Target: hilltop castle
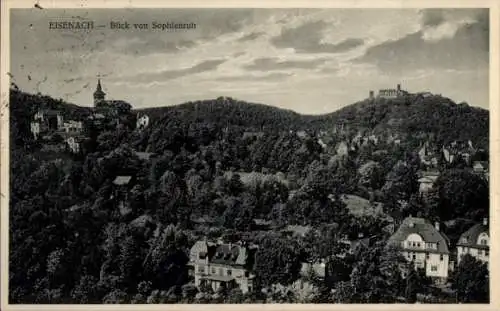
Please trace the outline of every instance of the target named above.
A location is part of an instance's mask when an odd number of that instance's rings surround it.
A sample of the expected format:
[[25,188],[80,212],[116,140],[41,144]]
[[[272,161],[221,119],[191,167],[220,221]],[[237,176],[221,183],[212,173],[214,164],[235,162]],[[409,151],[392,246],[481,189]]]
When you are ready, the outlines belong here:
[[[383,98],[390,99],[399,98],[409,94],[410,93],[406,91],[401,89],[401,85],[399,84],[398,83],[396,89],[380,89],[378,93],[378,98]],[[373,89],[372,91],[371,89],[369,92],[369,96],[370,100],[375,98]]]

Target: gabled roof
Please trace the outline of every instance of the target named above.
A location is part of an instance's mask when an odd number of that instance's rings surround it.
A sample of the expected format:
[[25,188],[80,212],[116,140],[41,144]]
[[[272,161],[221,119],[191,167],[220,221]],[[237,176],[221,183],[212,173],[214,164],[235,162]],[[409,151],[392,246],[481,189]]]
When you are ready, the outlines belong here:
[[476,161],[473,163],[473,167],[479,166],[483,166],[482,167],[487,169],[488,167],[488,162],[486,161]]
[[[440,232],[432,225],[426,220],[422,218],[408,217],[404,219],[401,225],[395,233],[390,237],[389,242],[395,244],[399,246],[402,241],[406,240],[409,235],[414,233],[420,235],[425,243],[437,243],[437,252],[442,253],[449,253],[448,244],[449,244],[449,240],[444,233]],[[430,249],[428,250],[436,252],[436,249]]]
[[132,177],[130,176],[117,176],[113,182],[113,184],[118,185],[127,185],[130,181]]
[[143,160],[149,160],[150,158],[155,156],[155,154],[154,153],[142,152],[136,152],[134,153],[138,156],[137,157]]
[[196,260],[192,257],[198,254],[203,257],[208,256],[209,263],[232,266],[243,266],[246,264],[249,257],[253,253],[251,249],[239,244],[230,244],[226,243],[220,244],[216,244],[211,242],[203,241],[197,241],[191,249],[191,260]]
[[418,180],[419,183],[432,183],[436,182],[436,181],[438,178],[438,176],[427,176],[423,177],[419,179]]
[[[489,234],[489,226],[488,224],[478,223],[480,224],[476,224],[469,229],[461,235],[458,241],[457,246],[463,246],[472,247],[485,248],[488,246],[477,244],[477,242],[478,238],[481,233],[485,232]],[[465,237],[466,241],[463,241]]]

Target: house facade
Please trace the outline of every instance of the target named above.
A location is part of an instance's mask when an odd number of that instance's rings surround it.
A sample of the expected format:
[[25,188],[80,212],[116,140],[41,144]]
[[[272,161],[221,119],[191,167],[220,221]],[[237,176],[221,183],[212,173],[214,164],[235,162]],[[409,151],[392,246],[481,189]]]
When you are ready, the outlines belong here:
[[462,258],[466,254],[468,254],[483,262],[489,263],[489,251],[490,239],[489,230],[488,219],[484,218],[482,223],[477,224],[473,226],[461,235],[458,241],[457,246],[457,263],[459,264]]
[[136,128],[140,130],[144,129],[145,128],[149,125],[150,119],[148,115],[139,113],[137,115]]
[[440,231],[439,222],[433,225],[423,218],[409,217],[404,219],[398,230],[390,237],[389,242],[400,250],[402,254],[409,262],[413,262],[416,268],[424,269],[426,276],[433,278],[437,281],[443,281],[447,279],[450,266],[450,262],[449,239]]
[[203,241],[197,241],[190,250],[190,266],[192,267],[195,279],[195,286],[209,286],[216,292],[222,285],[228,289],[239,287],[243,293],[251,292],[254,287],[254,281],[255,275],[250,271],[255,253],[257,247],[251,247],[241,244],[235,244],[218,242],[218,243]]

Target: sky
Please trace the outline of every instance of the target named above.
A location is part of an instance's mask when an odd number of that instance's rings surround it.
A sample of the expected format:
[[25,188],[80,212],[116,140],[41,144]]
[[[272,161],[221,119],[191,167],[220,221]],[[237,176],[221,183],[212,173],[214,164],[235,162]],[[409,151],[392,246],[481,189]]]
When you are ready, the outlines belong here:
[[[107,99],[125,100],[137,108],[167,106],[222,96],[289,109],[306,114],[328,113],[368,97],[369,90],[393,88],[398,84],[410,92],[428,91],[451,98],[458,103],[464,101],[470,105],[489,109],[489,22],[487,9],[164,9],[33,9],[11,9],[11,80],[23,91],[45,94],[84,106],[93,105],[92,95],[99,75]],[[170,30],[113,30],[109,28],[110,21],[134,23],[196,23],[196,29]],[[49,21],[92,20],[94,24],[108,26],[91,30],[49,30]]]

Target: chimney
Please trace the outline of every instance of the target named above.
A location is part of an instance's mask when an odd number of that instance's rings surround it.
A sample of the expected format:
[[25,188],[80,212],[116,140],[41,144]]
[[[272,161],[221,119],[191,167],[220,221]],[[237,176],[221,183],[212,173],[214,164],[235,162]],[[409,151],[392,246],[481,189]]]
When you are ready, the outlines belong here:
[[371,90],[369,92],[369,98],[372,99],[374,98],[374,92],[375,91]]
[[488,225],[488,218],[483,218],[483,225],[486,226]]
[[398,94],[401,90],[401,85],[399,84],[397,84],[397,88]]
[[435,222],[435,227],[437,231],[440,231],[440,223],[439,222]]

